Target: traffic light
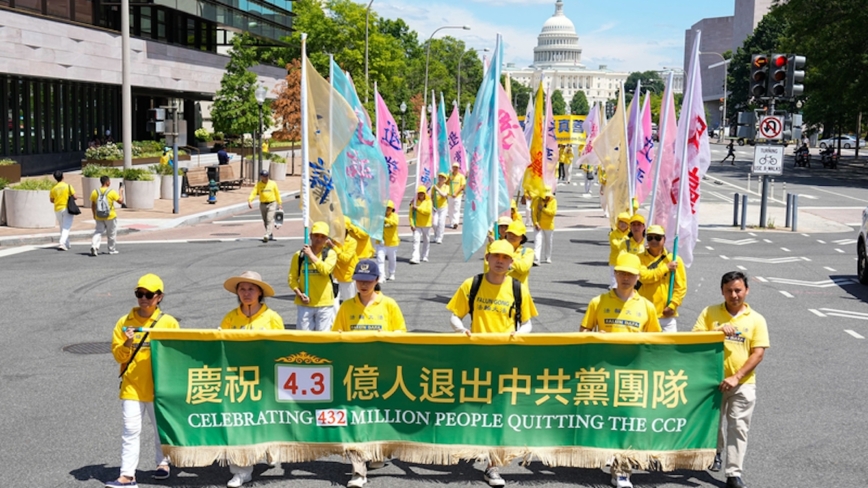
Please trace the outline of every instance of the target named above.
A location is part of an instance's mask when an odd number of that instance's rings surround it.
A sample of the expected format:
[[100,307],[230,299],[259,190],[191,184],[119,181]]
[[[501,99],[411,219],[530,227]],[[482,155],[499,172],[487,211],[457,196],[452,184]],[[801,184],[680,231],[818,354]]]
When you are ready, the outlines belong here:
[[752,55],[751,68],[750,93],[752,97],[762,98],[767,96],[768,70],[769,59],[767,55],[761,55]]
[[787,63],[788,59],[786,54],[773,54],[770,61],[771,71],[768,90],[769,96],[776,97],[782,97],[785,95],[787,82]]
[[791,98],[800,96],[804,91],[804,86],[802,83],[805,78],[805,72],[803,69],[806,63],[806,57],[793,54],[788,56],[787,65],[787,73],[785,91],[785,96]]
[[165,128],[166,110],[161,108],[148,109],[148,117],[147,130],[161,134],[166,132]]

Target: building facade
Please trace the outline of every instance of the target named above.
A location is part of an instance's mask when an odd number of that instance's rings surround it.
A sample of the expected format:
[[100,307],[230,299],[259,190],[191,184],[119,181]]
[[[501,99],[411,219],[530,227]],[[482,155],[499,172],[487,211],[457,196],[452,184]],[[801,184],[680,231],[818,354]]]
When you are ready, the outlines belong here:
[[555,4],[555,14],[544,23],[538,39],[538,43],[534,50],[534,63],[528,68],[519,68],[509,62],[504,69],[504,73],[508,73],[511,79],[534,89],[542,82],[546,90],[550,85],[556,90],[560,90],[568,104],[577,91],[583,91],[588,99],[589,104],[606,101],[615,97],[621,83],[627,79],[628,73],[609,71],[605,65],[601,65],[596,69],[589,69],[581,64],[582,49],[573,22],[563,14],[563,0],[557,0]]
[[[10,158],[20,163],[24,175],[39,174],[76,167],[92,139],[121,141],[121,86],[122,82],[120,12],[119,3],[99,0],[0,0],[0,108],[8,120],[0,129],[0,158]],[[291,5],[289,0],[252,0],[241,5],[237,2],[155,0],[150,3],[130,2],[130,54],[133,113],[132,140],[156,139],[157,135],[148,131],[147,116],[149,109],[168,105],[170,100],[179,100],[186,132],[191,136],[202,120],[202,104],[208,105],[217,91],[229,57],[219,53],[237,32],[248,31],[264,43],[280,43],[279,39],[291,33]],[[269,91],[285,76],[285,69],[259,65],[253,70]]]

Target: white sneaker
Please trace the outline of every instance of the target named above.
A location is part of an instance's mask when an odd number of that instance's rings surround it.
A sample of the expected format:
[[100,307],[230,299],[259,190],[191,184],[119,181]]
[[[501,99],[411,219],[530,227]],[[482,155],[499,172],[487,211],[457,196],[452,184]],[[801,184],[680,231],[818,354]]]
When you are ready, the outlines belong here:
[[484,478],[489,484],[489,486],[498,487],[505,486],[505,481],[500,475],[498,469],[495,467],[489,467],[484,474]]
[[234,475],[232,479],[227,483],[227,488],[240,488],[243,484],[248,482],[252,480],[252,476],[248,474],[244,473],[240,473]]
[[368,469],[370,470],[375,469],[381,469],[385,467],[386,463],[383,461],[370,461],[368,465]]
[[423,257],[422,260],[422,262],[428,262],[428,258],[427,257]]
[[354,473],[351,479],[347,484],[347,488],[362,488],[367,482],[367,478],[356,473]]
[[90,251],[90,255],[92,256],[96,256],[98,255],[98,251],[97,249],[92,247]]
[[59,251],[68,251],[68,247],[63,245],[59,245],[58,248]]
[[111,255],[116,255],[120,253],[116,250],[111,250],[107,253]]
[[413,264],[414,265],[419,264],[419,261],[417,260],[411,260],[410,259],[409,264]]
[[544,261],[548,264],[551,264],[552,262],[552,260],[551,259],[547,259]]
[[391,275],[387,278],[387,280],[392,281],[396,280],[395,279],[395,275],[393,274]]
[[633,488],[633,485],[630,480],[629,475],[625,475],[621,474],[620,475],[614,474],[611,480],[612,485],[617,488]]

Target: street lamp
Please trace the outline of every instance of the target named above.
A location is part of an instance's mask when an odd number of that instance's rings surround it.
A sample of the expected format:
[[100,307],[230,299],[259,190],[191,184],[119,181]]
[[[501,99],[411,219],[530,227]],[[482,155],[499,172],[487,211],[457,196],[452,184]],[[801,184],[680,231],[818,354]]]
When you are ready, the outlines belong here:
[[449,25],[447,26],[443,26],[435,30],[427,40],[426,59],[425,75],[423,96],[424,98],[424,105],[427,106],[428,77],[430,56],[430,42],[435,34],[441,30],[448,29],[457,29],[470,30],[470,27],[466,25],[463,26]]
[[[463,52],[459,58],[458,64],[457,83],[457,101],[460,106],[461,78],[460,79],[461,64],[462,60],[465,54],[471,51],[469,50]],[[488,48],[484,48],[482,52],[488,52],[491,50]]]
[[721,130],[718,137],[718,141],[722,140],[724,131],[728,131],[728,125],[726,121],[727,114],[726,110],[727,104],[727,85],[728,71],[727,66],[730,62],[730,59],[724,58],[722,54],[715,52],[701,52],[698,54],[711,54],[719,56],[722,61],[709,66],[706,68],[711,69],[720,66],[724,66],[724,75],[723,98],[721,122]]
[[258,178],[258,174],[262,169],[263,161],[262,148],[263,116],[262,111],[264,102],[265,102],[267,91],[263,85],[259,85],[255,91],[255,98],[259,106],[259,139],[258,146],[259,160],[257,174],[254,178],[254,182]]
[[369,82],[368,69],[368,45],[369,23],[369,15],[371,6],[374,0],[370,0],[368,4],[366,9],[365,42],[365,103],[368,103]]
[[402,144],[405,144],[405,134],[404,115],[407,108],[407,107],[406,103],[402,101],[402,102],[399,108],[400,108],[402,119],[402,125],[401,136]]

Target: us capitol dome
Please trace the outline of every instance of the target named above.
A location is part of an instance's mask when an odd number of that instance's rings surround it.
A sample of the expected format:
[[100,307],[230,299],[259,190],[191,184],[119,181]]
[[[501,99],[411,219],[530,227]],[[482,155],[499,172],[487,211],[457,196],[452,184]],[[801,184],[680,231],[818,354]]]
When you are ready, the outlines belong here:
[[583,90],[589,103],[604,102],[615,97],[621,82],[626,80],[630,73],[622,72],[615,72],[608,70],[606,65],[599,65],[597,69],[589,69],[581,63],[582,51],[574,24],[563,12],[563,0],[556,0],[555,5],[555,12],[543,25],[539,35],[537,45],[533,50],[533,64],[525,68],[518,68],[512,63],[508,63],[503,70],[515,81],[530,87],[535,90],[542,78],[546,90],[553,79],[555,89],[561,91],[568,105],[575,93]]

